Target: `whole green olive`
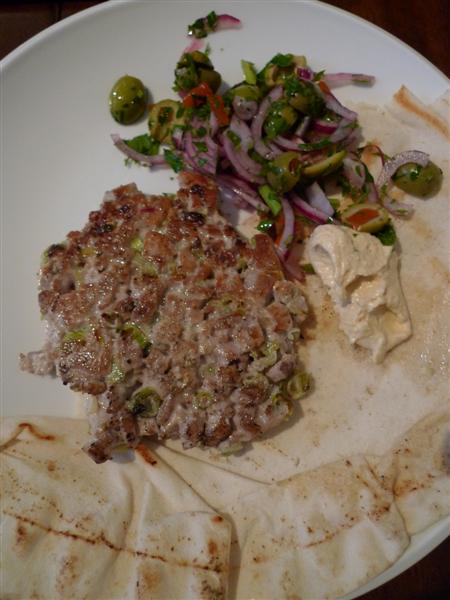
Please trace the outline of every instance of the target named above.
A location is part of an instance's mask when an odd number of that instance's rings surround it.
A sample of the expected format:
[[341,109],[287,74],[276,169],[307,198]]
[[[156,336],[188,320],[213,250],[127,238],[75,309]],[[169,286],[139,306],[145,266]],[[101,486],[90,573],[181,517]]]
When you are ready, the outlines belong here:
[[285,193],[292,189],[298,182],[300,180],[302,167],[298,157],[298,153],[291,151],[277,155],[272,162],[268,165],[267,179],[271,187],[278,193]]
[[142,82],[136,77],[125,75],[116,81],[110,93],[109,100],[110,111],[114,119],[118,122],[125,125],[133,123],[139,119],[144,113],[146,109],[147,97],[146,91]]
[[392,177],[395,185],[407,193],[420,198],[427,198],[437,193],[441,186],[443,174],[441,169],[434,163],[429,161],[427,165],[423,167],[416,163],[407,163],[401,166]]

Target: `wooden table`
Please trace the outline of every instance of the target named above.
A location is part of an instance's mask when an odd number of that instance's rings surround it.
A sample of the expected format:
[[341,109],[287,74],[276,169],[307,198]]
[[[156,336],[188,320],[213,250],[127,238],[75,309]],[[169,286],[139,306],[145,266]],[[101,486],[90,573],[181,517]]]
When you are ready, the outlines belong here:
[[[448,0],[327,0],[328,3],[353,13],[379,26],[408,44],[429,60],[445,74],[450,77],[450,4]],[[362,597],[365,600],[442,600],[450,598],[450,537],[424,559],[393,580]],[[100,3],[96,1],[67,1],[53,2],[8,2],[0,1],[0,59],[24,41],[54,23],[76,12]]]

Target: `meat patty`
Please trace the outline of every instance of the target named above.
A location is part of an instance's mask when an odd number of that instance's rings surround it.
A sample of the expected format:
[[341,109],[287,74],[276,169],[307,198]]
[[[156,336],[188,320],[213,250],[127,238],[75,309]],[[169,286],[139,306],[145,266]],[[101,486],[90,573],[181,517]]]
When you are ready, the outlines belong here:
[[140,192],[133,183],[108,192],[99,211],[91,212],[85,229],[69,233],[65,242],[48,247],[41,271],[39,302],[49,333],[43,350],[20,356],[22,369],[39,374],[57,374],[73,390],[95,396],[97,409],[93,438],[85,448],[97,463],[110,459],[112,450],[123,443],[135,448],[142,436],[180,439],[185,447],[212,446],[224,449],[251,440],[285,420],[291,413],[286,383],[300,369],[295,345],[306,306],[297,284],[286,281],[271,239],[262,233],[248,242],[218,213],[216,186],[200,174],[182,173],[180,189],[176,195],[148,196]]

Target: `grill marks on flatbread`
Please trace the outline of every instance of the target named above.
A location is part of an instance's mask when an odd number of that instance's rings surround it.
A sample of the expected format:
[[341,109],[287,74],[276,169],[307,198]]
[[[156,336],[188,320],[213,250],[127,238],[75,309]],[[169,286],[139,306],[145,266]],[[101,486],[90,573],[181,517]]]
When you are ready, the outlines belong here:
[[[140,447],[133,462],[110,462],[97,466],[78,448],[88,426],[83,421],[53,418],[11,419],[4,421],[1,456],[2,523],[7,551],[3,567],[7,573],[5,593],[38,598],[100,597],[117,598],[223,598],[229,581],[231,595],[238,597],[319,598],[336,597],[355,588],[391,565],[409,545],[409,536],[429,526],[449,512],[450,482],[448,457],[445,445],[450,437],[450,412],[434,412],[406,433],[385,457],[353,456],[268,486],[254,482],[254,490],[239,496],[239,476],[228,473],[211,477],[216,488],[216,513],[162,459],[157,448]],[[230,487],[234,487],[234,500],[230,500]],[[161,448],[165,459],[171,451]],[[251,491],[251,481],[244,488]]]
[[2,524],[7,551],[2,567],[4,571],[3,590],[6,597],[67,598],[95,597],[114,598],[224,598],[228,579],[230,535],[230,525],[206,504],[160,458],[153,458],[150,465],[147,458],[154,455],[149,449],[144,460],[139,452],[132,462],[117,463],[109,462],[97,467],[80,449],[80,442],[86,433],[87,425],[78,420],[35,418],[4,422],[2,438]]

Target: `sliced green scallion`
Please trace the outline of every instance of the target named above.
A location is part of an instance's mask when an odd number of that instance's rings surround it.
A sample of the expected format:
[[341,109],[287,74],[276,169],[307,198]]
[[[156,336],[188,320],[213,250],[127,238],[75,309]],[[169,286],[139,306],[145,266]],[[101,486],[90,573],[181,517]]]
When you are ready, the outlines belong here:
[[112,366],[110,373],[106,376],[106,381],[108,385],[114,385],[118,383],[124,379],[125,375],[125,374],[117,363],[113,363]]
[[277,216],[280,212],[282,208],[281,201],[275,191],[268,185],[264,184],[258,188],[259,193],[267,205],[270,209],[274,216]]
[[304,372],[297,372],[286,382],[284,388],[287,395],[293,400],[298,400],[301,398],[310,390],[312,381],[311,377],[308,373]]
[[156,416],[161,405],[162,401],[158,393],[153,388],[147,387],[143,387],[134,393],[126,403],[126,407],[133,415],[148,418]]

